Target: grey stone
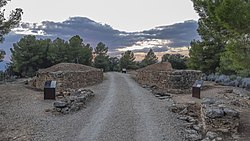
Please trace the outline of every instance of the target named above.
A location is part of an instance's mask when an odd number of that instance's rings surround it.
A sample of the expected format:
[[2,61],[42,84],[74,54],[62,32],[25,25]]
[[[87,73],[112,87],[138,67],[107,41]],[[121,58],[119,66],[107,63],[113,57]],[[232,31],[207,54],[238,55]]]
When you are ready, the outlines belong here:
[[250,90],[250,78],[243,78],[242,80],[242,84],[241,84],[243,88],[248,89],[246,90]]
[[84,94],[83,96],[77,97],[78,101],[81,102],[85,102],[87,98],[86,97]]
[[62,101],[56,101],[53,103],[54,107],[59,108],[63,108],[67,106],[67,103]]
[[225,108],[223,109],[226,116],[237,117],[239,117],[239,112],[231,108]]
[[193,125],[193,129],[197,130],[195,131],[200,131],[201,130],[201,126],[197,125]]
[[186,139],[193,141],[197,141],[202,139],[202,136],[199,134],[187,134],[186,137]]
[[206,136],[210,139],[214,139],[219,136],[218,135],[218,134],[214,132],[208,131],[206,134]]
[[202,141],[212,141],[207,137],[201,140]]
[[216,141],[222,141],[224,139],[220,137],[218,137],[217,136]]
[[199,133],[195,130],[190,129],[186,129],[185,132],[189,134],[197,134]]
[[205,115],[210,118],[220,118],[224,116],[224,112],[222,108],[216,107],[207,107],[204,112],[205,112]]
[[212,98],[203,98],[202,103],[203,104],[210,104],[208,105],[212,104],[215,104],[216,100]]
[[179,117],[178,118],[178,119],[186,121],[188,120],[188,117],[186,116],[181,116]]

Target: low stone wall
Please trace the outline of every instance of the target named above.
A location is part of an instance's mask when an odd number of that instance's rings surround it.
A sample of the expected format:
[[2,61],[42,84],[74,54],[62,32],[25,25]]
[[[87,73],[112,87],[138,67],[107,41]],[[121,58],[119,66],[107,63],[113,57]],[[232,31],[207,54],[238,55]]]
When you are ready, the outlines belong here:
[[164,89],[170,92],[171,93],[183,93],[189,91],[191,91],[191,88],[195,81],[201,79],[201,74],[203,74],[199,71],[191,70],[178,70],[160,71],[140,70],[139,70],[136,76],[136,80],[141,84],[143,85],[156,86],[161,89]]
[[219,102],[214,99],[210,99],[208,98],[204,100],[203,99],[203,103],[201,106],[201,118],[204,131],[222,132],[229,133],[227,132],[233,133],[237,133],[238,131],[239,124],[240,120],[239,112],[229,107],[221,106],[217,104]]
[[62,72],[64,71],[50,72],[44,72],[38,73],[35,79],[35,87],[39,89],[43,90],[44,86],[44,83],[49,80],[53,80],[57,81],[57,85],[56,90],[57,92],[61,92],[67,89],[67,88],[76,89],[91,85],[102,82],[103,78],[103,72],[100,70],[90,70],[86,71],[70,71]]

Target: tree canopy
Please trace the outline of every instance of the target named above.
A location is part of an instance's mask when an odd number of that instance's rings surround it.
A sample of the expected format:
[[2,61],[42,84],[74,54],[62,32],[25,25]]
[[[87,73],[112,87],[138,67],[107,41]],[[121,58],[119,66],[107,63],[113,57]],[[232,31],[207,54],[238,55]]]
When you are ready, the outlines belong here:
[[158,62],[158,58],[157,57],[152,49],[149,50],[149,51],[145,56],[141,63],[141,66],[144,67],[149,65],[154,64]]
[[85,45],[80,37],[76,36],[72,37],[69,41],[65,41],[62,39],[58,38],[53,41],[49,39],[36,39],[36,37],[31,35],[27,35],[22,38],[18,42],[14,44],[11,50],[12,54],[11,62],[12,60],[11,66],[10,66],[15,73],[22,76],[33,76],[38,69],[46,68],[59,63],[63,62],[74,63],[78,63],[86,65],[92,65],[92,49],[89,44]]
[[[1,44],[4,40],[4,35],[8,34],[11,30],[13,28],[17,25],[18,25],[21,19],[21,16],[23,12],[22,13],[22,9],[18,8],[15,8],[17,9],[11,11],[10,15],[7,17],[5,17],[5,9],[2,8],[5,6],[6,6],[8,1],[11,1],[9,0],[1,0],[0,3],[0,42]],[[0,61],[4,58],[5,52],[4,53],[3,49],[0,49]]]
[[127,51],[123,53],[122,52],[122,57],[120,59],[120,68],[132,69],[136,69],[137,66],[136,65],[135,60],[134,62],[135,58],[134,53],[131,51],[129,50]]
[[98,43],[96,48],[95,49],[95,55],[96,55],[94,59],[94,66],[97,68],[103,69],[104,71],[108,71],[109,69],[109,57],[107,53],[108,53],[108,47],[105,47],[107,46],[103,43],[102,42]]
[[162,62],[170,62],[174,70],[175,69],[187,69],[187,64],[186,64],[188,59],[189,58],[185,56],[180,54],[164,54],[162,57]]
[[200,17],[198,23],[199,25],[198,32],[201,36],[201,40],[195,40],[191,42],[190,57],[188,64],[190,68],[199,69],[206,73],[211,73],[218,72],[228,74],[236,73],[241,75],[243,74],[249,77],[250,73],[246,74],[246,72],[250,72],[250,68],[249,61],[245,61],[250,59],[250,44],[249,40],[250,26],[249,24],[250,20],[250,1],[246,0],[206,0],[208,1],[200,0],[192,0],[194,4],[194,8]]

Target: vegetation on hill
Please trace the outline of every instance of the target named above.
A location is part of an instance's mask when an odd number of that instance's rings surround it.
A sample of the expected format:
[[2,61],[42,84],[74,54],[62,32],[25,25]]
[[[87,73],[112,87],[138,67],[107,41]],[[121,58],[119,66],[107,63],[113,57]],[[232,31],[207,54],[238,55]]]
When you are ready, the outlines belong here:
[[162,57],[162,62],[170,62],[172,66],[173,69],[187,69],[187,63],[188,57],[180,54],[164,54]]

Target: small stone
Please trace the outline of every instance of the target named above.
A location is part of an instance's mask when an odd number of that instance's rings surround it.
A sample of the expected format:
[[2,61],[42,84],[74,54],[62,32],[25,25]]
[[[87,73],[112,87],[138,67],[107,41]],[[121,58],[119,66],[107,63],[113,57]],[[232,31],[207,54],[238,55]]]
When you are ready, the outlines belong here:
[[217,101],[215,99],[211,98],[203,98],[202,103],[202,104],[206,104],[210,105],[215,103]]
[[207,137],[201,140],[202,141],[212,141]]
[[202,139],[202,136],[199,134],[187,134],[186,137],[186,139],[194,141],[197,141]]
[[197,103],[194,101],[190,101],[186,103],[192,105],[193,105]]
[[83,96],[79,97],[77,97],[78,100],[77,101],[81,102],[85,102],[87,98],[86,97],[84,94]]
[[226,89],[225,92],[228,93],[233,93],[233,89]]
[[225,115],[228,116],[235,117],[239,117],[239,112],[236,111],[236,110],[229,108],[224,108]]
[[208,131],[206,134],[207,137],[209,137],[209,139],[214,139],[219,136],[218,135],[218,134],[214,132]]
[[220,137],[218,137],[217,136],[216,141],[222,141],[224,139]]
[[188,117],[186,116],[181,116],[179,117],[178,118],[178,119],[186,121],[188,120]]
[[201,129],[201,127],[197,125],[193,125],[193,129],[197,130],[195,131],[200,131]]
[[239,139],[241,137],[237,134],[233,134],[232,137],[234,139]]
[[217,129],[217,131],[225,133],[228,133],[230,131],[228,129],[224,128],[221,128]]
[[178,113],[182,115],[186,115],[188,112],[187,107],[185,108],[180,112]]
[[59,108],[63,108],[67,106],[67,103],[62,101],[56,101],[53,103],[54,107]]
[[186,129],[185,132],[189,134],[198,134],[196,130],[188,129]]

